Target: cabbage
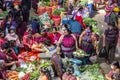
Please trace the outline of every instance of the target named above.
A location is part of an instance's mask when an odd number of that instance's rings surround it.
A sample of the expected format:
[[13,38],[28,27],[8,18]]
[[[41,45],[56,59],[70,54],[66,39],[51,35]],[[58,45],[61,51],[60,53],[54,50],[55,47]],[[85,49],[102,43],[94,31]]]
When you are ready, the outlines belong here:
[[25,75],[25,73],[24,72],[20,72],[18,75],[18,79],[21,80]]

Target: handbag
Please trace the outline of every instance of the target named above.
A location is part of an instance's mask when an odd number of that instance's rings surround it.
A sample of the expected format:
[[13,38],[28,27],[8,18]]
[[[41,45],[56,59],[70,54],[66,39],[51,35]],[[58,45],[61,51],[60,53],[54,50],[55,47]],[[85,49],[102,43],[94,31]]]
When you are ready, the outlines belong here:
[[99,54],[98,56],[102,58],[106,57],[107,56],[107,52],[105,47],[104,47],[100,49]]

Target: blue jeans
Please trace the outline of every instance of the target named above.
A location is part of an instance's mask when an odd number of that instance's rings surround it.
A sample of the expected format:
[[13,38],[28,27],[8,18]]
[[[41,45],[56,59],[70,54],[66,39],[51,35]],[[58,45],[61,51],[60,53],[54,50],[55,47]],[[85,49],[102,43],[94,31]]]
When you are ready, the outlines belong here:
[[90,13],[89,15],[91,19],[93,16],[93,4],[88,4],[86,5],[89,9]]

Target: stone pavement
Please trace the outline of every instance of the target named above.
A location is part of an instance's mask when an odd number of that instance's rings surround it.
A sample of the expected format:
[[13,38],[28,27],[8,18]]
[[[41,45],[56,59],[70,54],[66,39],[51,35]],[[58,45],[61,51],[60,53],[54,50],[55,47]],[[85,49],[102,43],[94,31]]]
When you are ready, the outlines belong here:
[[[104,9],[100,9],[99,11],[95,12],[94,13],[94,17],[92,18],[98,22],[98,27],[102,30],[103,34],[104,32],[107,27],[107,25],[104,21],[104,17],[105,13]],[[105,74],[109,72],[111,69],[110,70],[110,65],[109,65],[105,63],[105,59],[99,58],[100,65],[103,70]],[[117,46],[115,56],[116,56],[116,60],[120,61],[120,47]],[[101,7],[103,7],[102,5]],[[101,45],[102,45],[102,44],[101,43]]]

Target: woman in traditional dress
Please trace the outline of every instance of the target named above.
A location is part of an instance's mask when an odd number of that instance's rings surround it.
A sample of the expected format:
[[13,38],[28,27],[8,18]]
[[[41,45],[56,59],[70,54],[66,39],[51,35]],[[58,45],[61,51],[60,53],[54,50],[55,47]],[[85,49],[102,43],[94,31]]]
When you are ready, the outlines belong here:
[[19,44],[21,44],[18,36],[15,32],[15,29],[11,27],[9,31],[9,33],[10,34],[6,35],[5,39],[9,41],[14,40],[16,41],[16,45],[19,46],[21,45]]
[[92,56],[92,54],[95,50],[96,46],[96,42],[97,40],[95,36],[93,34],[92,30],[92,26],[87,27],[85,30],[84,30],[80,36],[79,40],[79,44],[84,51],[91,56]]
[[74,20],[77,20],[81,25],[83,30],[84,29],[85,29],[86,26],[85,25],[83,22],[83,17],[85,13],[84,14],[83,6],[80,6],[80,7],[77,11],[73,13],[74,17]]
[[64,26],[64,28],[62,28],[63,32],[63,34],[60,38],[58,42],[58,46],[60,46],[63,54],[65,58],[66,57],[71,58],[73,57],[73,52],[77,49],[78,49],[77,41],[76,37],[72,34],[71,33],[71,32],[68,28],[68,26]]
[[60,79],[61,78],[62,79],[63,72],[62,69],[62,58],[60,56],[59,50],[58,52],[52,55],[51,60],[53,64],[53,67],[56,73],[55,77],[57,75],[58,75]]
[[24,35],[23,38],[23,43],[25,50],[30,51],[31,51],[31,46],[32,46],[34,42],[34,38],[32,32],[30,31],[28,31],[28,35]]
[[1,31],[0,34],[0,47],[7,41],[4,39],[4,35],[5,36],[3,31]]
[[74,71],[74,68],[72,67],[68,67],[65,73],[63,74],[62,79],[63,80],[77,80],[77,78],[73,75]]
[[105,16],[105,20],[103,20],[107,23],[111,23],[116,22],[116,18],[114,13],[113,10],[117,5],[114,3],[112,3],[108,1],[106,3],[105,9],[106,13]]
[[38,80],[52,80],[51,77],[49,70],[46,68],[42,67],[40,70],[40,74],[41,74]]
[[58,31],[57,33],[57,29],[58,28],[54,27],[52,33],[48,34],[48,35],[50,39],[52,44],[56,45],[56,44],[58,41],[61,35]]

